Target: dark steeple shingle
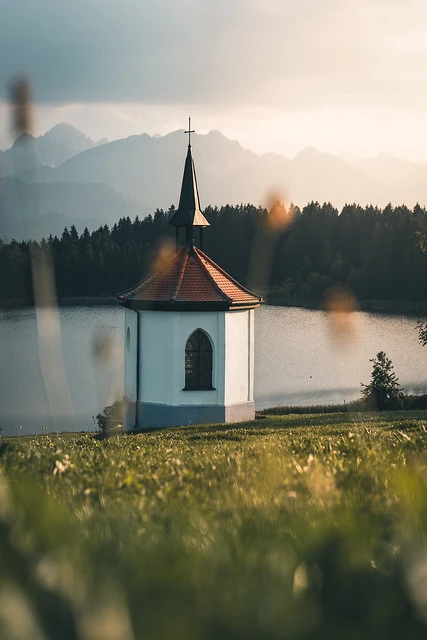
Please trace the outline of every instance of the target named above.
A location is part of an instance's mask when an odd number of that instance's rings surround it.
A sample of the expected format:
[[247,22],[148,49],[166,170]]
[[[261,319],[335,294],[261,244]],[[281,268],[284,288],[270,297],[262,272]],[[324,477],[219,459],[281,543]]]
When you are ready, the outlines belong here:
[[201,211],[195,169],[191,151],[191,146],[189,143],[185,163],[182,183],[178,209],[170,220],[170,224],[176,227],[204,227],[209,226],[209,223]]

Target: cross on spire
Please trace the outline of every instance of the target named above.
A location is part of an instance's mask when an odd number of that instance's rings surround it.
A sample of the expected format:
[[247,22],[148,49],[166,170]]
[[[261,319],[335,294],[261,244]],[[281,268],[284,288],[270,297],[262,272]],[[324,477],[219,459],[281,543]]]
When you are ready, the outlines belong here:
[[188,131],[184,131],[184,133],[189,135],[189,141],[188,146],[191,147],[191,133],[195,133],[195,130],[191,130],[191,117],[189,117],[189,122]]

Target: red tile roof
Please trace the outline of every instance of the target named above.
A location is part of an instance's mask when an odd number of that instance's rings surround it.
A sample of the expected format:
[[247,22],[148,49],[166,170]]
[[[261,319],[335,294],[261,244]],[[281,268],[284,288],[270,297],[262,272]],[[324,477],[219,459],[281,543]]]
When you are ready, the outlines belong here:
[[136,309],[155,309],[174,310],[252,308],[259,306],[261,298],[244,287],[235,280],[199,249],[184,247],[171,258],[166,265],[151,274],[130,290],[117,295],[117,299],[126,306]]

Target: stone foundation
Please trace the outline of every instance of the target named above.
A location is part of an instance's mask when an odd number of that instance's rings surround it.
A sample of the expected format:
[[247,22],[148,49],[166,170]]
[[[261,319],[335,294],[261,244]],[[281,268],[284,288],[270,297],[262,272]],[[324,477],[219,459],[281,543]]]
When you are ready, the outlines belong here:
[[140,403],[137,408],[137,428],[157,428],[189,425],[196,424],[227,423],[249,421],[255,419],[255,406],[254,402],[248,402],[246,403],[227,406],[207,405],[203,406],[189,405],[174,406],[149,403]]

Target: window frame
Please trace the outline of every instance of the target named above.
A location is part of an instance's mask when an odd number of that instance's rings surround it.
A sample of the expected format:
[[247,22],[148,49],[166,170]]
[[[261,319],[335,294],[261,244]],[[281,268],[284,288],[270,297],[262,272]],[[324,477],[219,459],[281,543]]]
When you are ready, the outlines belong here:
[[[200,328],[196,328],[188,337],[186,341],[184,355],[184,363],[185,385],[182,391],[207,391],[216,390],[213,385],[214,365],[214,350],[212,341],[208,333]],[[197,338],[197,346],[192,348],[191,341]],[[191,357],[193,366],[192,371],[189,365]],[[191,377],[194,377],[195,381],[191,382]],[[209,348],[206,348],[207,344]]]

